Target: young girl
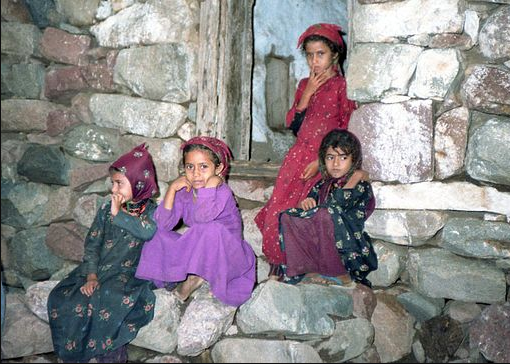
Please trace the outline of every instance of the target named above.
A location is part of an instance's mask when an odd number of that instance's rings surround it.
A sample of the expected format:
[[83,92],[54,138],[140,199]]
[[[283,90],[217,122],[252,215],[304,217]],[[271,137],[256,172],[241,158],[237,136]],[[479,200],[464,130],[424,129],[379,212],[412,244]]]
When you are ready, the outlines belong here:
[[[214,296],[224,303],[233,306],[239,306],[250,298],[255,281],[255,255],[249,244],[242,239],[242,221],[232,191],[224,181],[229,166],[230,152],[226,144],[216,138],[206,137],[195,137],[182,145],[184,170],[184,175],[172,182],[168,189],[164,200],[155,213],[158,229],[153,239],[145,245],[136,275],[140,278],[151,280],[160,287],[169,282],[183,282],[173,291],[179,300],[184,301],[206,280]],[[181,218],[189,228],[182,235],[173,230]]]
[[369,272],[377,269],[378,263],[370,238],[364,230],[364,222],[375,209],[375,199],[370,185],[365,179],[367,175],[360,171],[362,161],[361,146],[356,136],[347,130],[335,129],[327,134],[321,144],[319,152],[319,160],[322,179],[312,189],[307,198],[302,201],[299,208],[288,209],[280,214],[280,242],[282,250],[286,256],[286,263],[283,268],[291,282],[296,282],[304,276],[303,283],[332,284],[353,287],[353,280],[371,287],[370,283],[366,278]]
[[143,244],[156,233],[156,225],[151,218],[157,204],[150,199],[158,192],[158,188],[153,160],[143,143],[120,158],[110,166],[110,175],[112,182],[111,200],[103,204],[98,211],[86,239],[83,262],[54,288],[48,298],[48,308],[49,320],[55,352],[65,362],[87,362],[94,356],[98,362],[127,362],[126,344],[135,338],[139,329],[150,322],[153,318],[155,297],[149,282],[134,277]]
[[355,103],[347,99],[345,79],[339,70],[345,50],[340,27],[332,24],[316,24],[309,27],[298,39],[298,49],[301,45],[310,69],[310,76],[300,81],[292,108],[287,112],[286,124],[297,136],[296,142],[290,149],[284,159],[277,177],[271,198],[256,216],[255,221],[263,236],[263,251],[271,266],[269,275],[273,280],[282,275],[278,268],[283,262],[283,256],[279,246],[278,231],[278,214],[282,211],[298,205],[307,195],[312,186],[320,179],[317,156],[320,143],[324,136],[333,129],[338,128],[346,129],[352,112],[355,108]]

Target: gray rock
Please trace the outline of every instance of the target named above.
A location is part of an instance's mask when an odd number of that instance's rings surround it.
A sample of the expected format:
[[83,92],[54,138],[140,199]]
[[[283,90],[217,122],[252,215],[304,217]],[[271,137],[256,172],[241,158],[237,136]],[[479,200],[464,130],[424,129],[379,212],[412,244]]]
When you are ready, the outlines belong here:
[[49,184],[69,185],[69,176],[70,164],[65,155],[61,147],[56,145],[49,145],[29,144],[21,159],[18,163],[17,168],[19,174],[26,177],[31,181]]

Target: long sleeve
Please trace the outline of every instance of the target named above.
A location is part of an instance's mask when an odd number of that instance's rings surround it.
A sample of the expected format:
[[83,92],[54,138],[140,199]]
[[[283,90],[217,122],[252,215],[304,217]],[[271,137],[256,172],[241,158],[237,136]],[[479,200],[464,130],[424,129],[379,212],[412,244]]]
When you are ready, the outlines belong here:
[[224,210],[229,199],[232,198],[232,193],[225,183],[215,188],[202,188],[197,190],[197,197],[195,213],[195,222],[209,222],[215,220]]
[[178,191],[175,196],[174,203],[172,209],[166,209],[163,202],[158,206],[154,214],[154,219],[156,222],[158,228],[163,229],[169,232],[173,230],[183,216],[183,208],[182,195],[186,191]]
[[297,90],[296,90],[293,104],[291,108],[287,113],[286,118],[286,127],[289,128],[293,121],[295,117],[297,110],[297,106],[302,96],[307,84],[308,80],[308,78],[304,78],[306,79],[303,79],[299,82]]
[[100,258],[100,252],[104,241],[105,229],[105,222],[107,213],[110,209],[111,203],[105,203],[100,207],[90,228],[84,243],[84,253],[82,267],[82,274],[86,275],[93,273],[97,274],[99,260]]
[[325,181],[321,180],[318,182],[312,187],[307,196],[307,198],[313,198],[318,204],[319,202],[319,193],[320,189],[324,182]]
[[117,226],[130,232],[134,236],[144,241],[150,240],[156,232],[157,226],[153,218],[155,208],[155,204],[148,201],[146,209],[140,216],[133,216],[123,211],[119,211],[119,213],[113,218],[112,223]]
[[[347,97],[347,91],[343,92],[339,92],[339,100],[341,112],[340,114],[339,127],[347,130],[351,115],[356,108],[356,103]],[[346,84],[344,79],[344,87],[346,90]]]
[[333,202],[332,200],[332,207],[336,206],[346,212],[353,210],[365,211],[371,198],[373,194],[370,184],[367,182],[360,182],[352,189],[346,189],[336,188],[332,193]]
[[367,208],[372,197],[373,193],[371,186],[368,182],[360,182],[352,189],[335,189],[332,193],[332,199],[328,202],[329,207],[334,211],[333,214],[337,219],[339,218],[344,219],[344,222],[348,222],[351,227],[353,232],[355,231],[360,233],[363,231],[367,213]]

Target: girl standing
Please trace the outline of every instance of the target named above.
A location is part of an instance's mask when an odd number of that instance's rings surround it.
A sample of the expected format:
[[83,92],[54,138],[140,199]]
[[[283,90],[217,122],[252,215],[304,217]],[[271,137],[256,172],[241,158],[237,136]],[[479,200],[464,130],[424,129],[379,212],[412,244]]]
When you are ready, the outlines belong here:
[[55,287],[49,295],[48,306],[49,322],[56,354],[65,362],[87,362],[94,356],[98,362],[127,362],[127,344],[135,338],[139,329],[149,323],[154,315],[155,296],[148,282],[134,277],[143,244],[153,236],[156,231],[156,225],[151,218],[157,205],[152,199],[158,191],[154,165],[151,156],[143,143],[120,158],[110,166],[110,175],[112,182],[111,200],[103,204],[98,211],[86,239],[83,262]]
[[[168,282],[181,282],[174,291],[179,300],[184,301],[188,299],[191,293],[207,281],[214,296],[227,305],[239,306],[250,298],[255,281],[255,256],[251,247],[242,237],[242,220],[231,189],[223,180],[227,174],[231,155],[227,145],[220,140],[209,137],[195,137],[182,145],[183,154],[184,174],[170,184],[164,200],[155,213],[158,229],[156,235],[143,249],[141,260],[136,273],[137,277],[154,281],[157,286],[163,286]],[[189,228],[182,235],[173,230],[181,219]]]
[[312,186],[320,179],[317,155],[321,141],[328,132],[336,128],[346,129],[352,112],[355,108],[355,103],[347,98],[345,80],[340,71],[341,62],[345,53],[344,43],[341,36],[341,29],[338,25],[321,23],[310,26],[299,38],[298,43],[305,55],[310,69],[310,76],[299,82],[292,108],[287,113],[286,124],[298,138],[285,157],[279,171],[271,198],[256,216],[255,221],[263,236],[262,249],[270,264],[270,278],[275,279],[283,274],[279,268],[284,262],[278,239],[278,216],[281,211],[297,206],[307,195]]
[[366,181],[367,175],[360,170],[362,161],[361,146],[355,135],[346,130],[336,129],[327,134],[321,144],[319,152],[319,161],[322,178],[312,189],[307,198],[302,201],[299,208],[294,208],[284,211],[280,216],[280,243],[283,251],[286,255],[286,264],[283,268],[294,283],[304,276],[302,283],[330,284],[353,287],[355,281],[371,287],[370,283],[366,278],[369,272],[377,269],[378,263],[369,235],[364,230],[364,223],[376,207],[371,185]]

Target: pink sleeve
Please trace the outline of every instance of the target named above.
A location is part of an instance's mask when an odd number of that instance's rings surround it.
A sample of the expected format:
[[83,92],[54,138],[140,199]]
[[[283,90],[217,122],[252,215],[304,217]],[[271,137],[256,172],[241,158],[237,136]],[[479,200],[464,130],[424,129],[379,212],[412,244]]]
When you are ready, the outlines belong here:
[[294,102],[291,108],[287,113],[286,118],[286,125],[288,128],[291,124],[294,118],[296,112],[296,108],[301,98],[308,81],[308,78],[304,78],[299,82],[298,87],[295,93]]
[[347,90],[345,80],[342,91],[343,92],[339,92],[340,104],[341,109],[341,113],[340,128],[347,129],[352,112],[357,108],[355,102],[347,98]]

